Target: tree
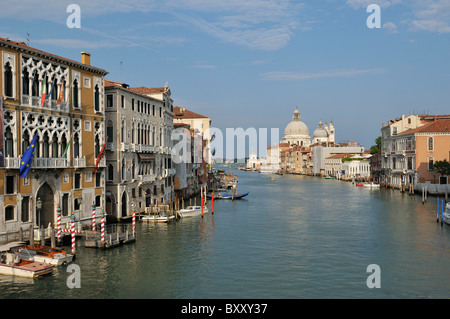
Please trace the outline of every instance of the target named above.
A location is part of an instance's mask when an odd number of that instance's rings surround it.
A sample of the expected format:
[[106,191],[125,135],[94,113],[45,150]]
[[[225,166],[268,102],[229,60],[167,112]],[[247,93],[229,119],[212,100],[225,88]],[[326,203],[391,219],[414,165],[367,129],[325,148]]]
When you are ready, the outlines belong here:
[[449,162],[445,159],[442,161],[436,161],[433,166],[433,171],[441,175],[441,177],[445,175],[450,175],[450,162]]
[[375,141],[375,145],[371,146],[370,151],[371,154],[380,154],[381,148],[381,135],[374,140]]

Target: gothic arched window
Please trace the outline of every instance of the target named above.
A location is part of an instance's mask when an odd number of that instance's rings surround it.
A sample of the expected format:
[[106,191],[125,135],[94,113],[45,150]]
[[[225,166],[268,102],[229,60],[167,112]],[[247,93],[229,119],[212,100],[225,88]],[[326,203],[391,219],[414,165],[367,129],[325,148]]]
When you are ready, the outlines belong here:
[[13,77],[12,68],[9,62],[8,61],[5,65],[4,76],[4,90],[5,96],[9,97],[13,97]]

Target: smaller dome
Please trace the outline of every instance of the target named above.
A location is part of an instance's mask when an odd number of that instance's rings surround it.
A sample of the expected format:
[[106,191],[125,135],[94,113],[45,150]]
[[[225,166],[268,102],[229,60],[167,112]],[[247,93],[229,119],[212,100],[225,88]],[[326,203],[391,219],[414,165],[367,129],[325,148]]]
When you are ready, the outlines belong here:
[[329,135],[327,131],[323,126],[322,120],[321,122],[320,120],[318,128],[314,131],[313,136],[313,138],[328,138]]

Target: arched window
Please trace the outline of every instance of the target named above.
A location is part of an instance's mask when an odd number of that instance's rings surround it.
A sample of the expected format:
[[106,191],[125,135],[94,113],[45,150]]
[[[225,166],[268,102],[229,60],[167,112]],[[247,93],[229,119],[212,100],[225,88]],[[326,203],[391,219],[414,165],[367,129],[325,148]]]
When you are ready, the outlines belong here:
[[[66,149],[67,145],[67,139],[65,135],[66,134],[64,134],[61,139],[61,147],[60,151],[61,157],[66,157],[67,159],[67,154],[66,154],[65,153]],[[68,153],[68,151],[66,152],[66,153]]]
[[52,85],[51,94],[51,100],[57,100],[58,98],[58,85],[56,77],[53,81]]
[[98,85],[96,85],[95,88],[94,99],[94,103],[95,111],[100,111],[100,94]]
[[43,141],[42,146],[43,146],[42,153],[42,157],[45,158],[49,158],[49,137],[47,132],[45,132],[43,137]]
[[14,145],[13,139],[13,135],[12,131],[10,127],[7,127],[5,130],[5,156],[8,157],[14,157],[14,149],[13,145]]
[[29,95],[29,81],[30,81],[28,69],[26,67],[23,72],[22,83],[22,94],[25,95]]
[[428,140],[428,151],[433,151],[434,149],[434,141],[433,137],[429,137]]
[[59,154],[58,153],[58,139],[56,135],[57,134],[54,134],[52,140],[52,158],[57,158]]
[[32,91],[32,96],[34,97],[38,97],[40,93],[39,90],[39,77],[37,71],[35,71],[33,76]]
[[74,150],[74,154],[73,157],[75,158],[79,158],[80,156],[80,149],[79,136],[77,132],[75,135],[74,133],[74,142],[73,146]]
[[5,65],[4,76],[4,90],[5,96],[9,97],[13,97],[13,77],[12,68],[9,62],[8,61]]
[[22,136],[22,154],[23,154],[29,145],[30,141],[30,137],[28,131],[29,130],[25,130]]
[[73,100],[73,107],[75,108],[79,108],[78,88],[78,81],[75,79],[73,82],[73,90],[72,94]]

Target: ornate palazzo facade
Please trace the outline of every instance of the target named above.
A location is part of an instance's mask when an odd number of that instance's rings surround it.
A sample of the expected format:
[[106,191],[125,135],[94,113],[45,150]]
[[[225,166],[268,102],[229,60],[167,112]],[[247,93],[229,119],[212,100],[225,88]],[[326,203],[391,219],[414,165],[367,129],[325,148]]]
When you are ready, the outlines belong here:
[[[0,79],[1,94],[3,98],[2,116],[3,134],[3,156],[0,160],[0,180],[5,182],[0,185],[0,233],[28,228],[30,225],[47,227],[56,223],[57,215],[60,208],[63,224],[68,223],[73,212],[79,222],[90,221],[93,204],[98,210],[105,205],[105,178],[103,170],[106,165],[105,159],[99,162],[97,174],[94,174],[96,159],[105,140],[104,77],[107,71],[90,66],[90,54],[82,51],[82,62],[77,62],[32,48],[24,44],[0,38],[0,61],[2,68]],[[30,172],[26,177],[19,177],[20,158],[35,135],[37,138],[36,149]]]

